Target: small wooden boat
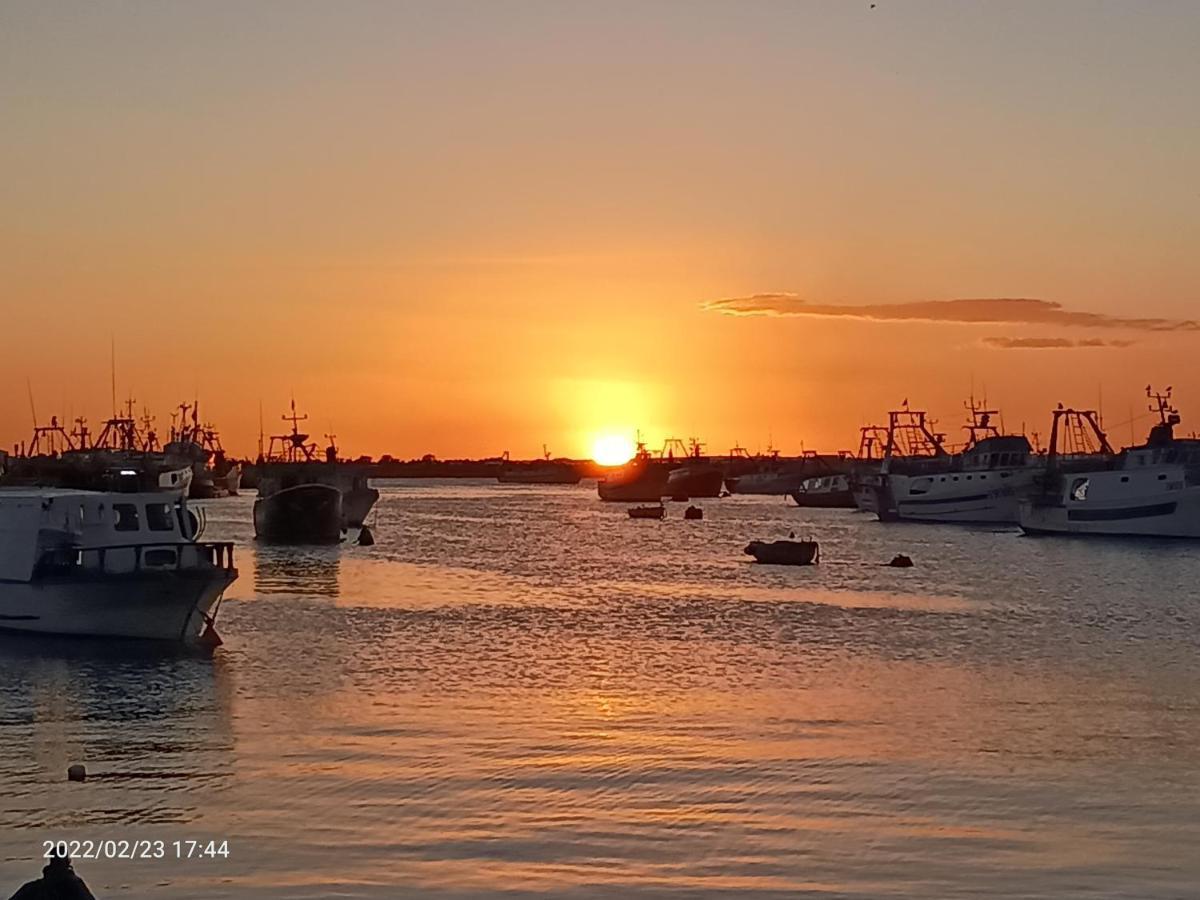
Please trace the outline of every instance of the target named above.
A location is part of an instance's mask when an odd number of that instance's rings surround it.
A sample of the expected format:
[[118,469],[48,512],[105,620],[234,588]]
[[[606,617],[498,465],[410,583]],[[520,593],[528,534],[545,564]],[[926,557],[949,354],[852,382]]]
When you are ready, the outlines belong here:
[[753,541],[744,548],[744,553],[753,556],[758,563],[777,565],[813,565],[819,561],[819,544],[815,541],[778,540],[773,542]]
[[630,518],[641,519],[663,519],[665,512],[665,508],[660,505],[656,506],[647,506],[635,507],[628,509],[628,514]]

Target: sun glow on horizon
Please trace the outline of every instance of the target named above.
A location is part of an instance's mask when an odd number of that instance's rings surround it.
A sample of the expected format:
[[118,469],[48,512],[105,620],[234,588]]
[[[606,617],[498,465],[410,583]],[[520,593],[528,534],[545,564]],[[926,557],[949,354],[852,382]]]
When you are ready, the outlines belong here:
[[634,442],[626,435],[618,434],[607,434],[597,437],[592,447],[592,459],[601,465],[610,466],[620,465],[630,460],[635,452]]

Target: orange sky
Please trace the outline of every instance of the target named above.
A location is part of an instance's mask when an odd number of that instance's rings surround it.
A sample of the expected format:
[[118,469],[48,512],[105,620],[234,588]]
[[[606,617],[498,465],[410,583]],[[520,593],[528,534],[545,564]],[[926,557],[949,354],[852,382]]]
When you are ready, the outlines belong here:
[[[293,4],[110,7],[27,4],[6,7],[0,32],[0,276],[2,284],[0,442],[25,440],[31,423],[24,381],[31,380],[39,416],[109,412],[109,336],[116,338],[118,387],[168,421],[170,407],[195,396],[235,452],[253,453],[261,400],[272,431],[293,392],[317,434],[334,429],[346,453],[459,455],[587,454],[597,434],[641,428],[651,441],[696,434],[711,447],[852,448],[858,427],[908,397],[954,430],[972,383],[1003,408],[1008,426],[1044,430],[1053,403],[1095,404],[1100,393],[1114,438],[1128,443],[1130,410],[1141,416],[1145,383],[1174,384],[1186,426],[1200,421],[1199,333],[1175,325],[1197,316],[1200,124],[1194,113],[1200,9],[1172,4],[731,4]],[[889,313],[886,306],[961,298],[1036,298],[1109,320],[932,322]],[[731,316],[703,305],[761,294],[794,294],[822,316]],[[1105,347],[1001,348],[1026,339],[1106,343]],[[845,306],[875,306],[871,319],[844,316]]]

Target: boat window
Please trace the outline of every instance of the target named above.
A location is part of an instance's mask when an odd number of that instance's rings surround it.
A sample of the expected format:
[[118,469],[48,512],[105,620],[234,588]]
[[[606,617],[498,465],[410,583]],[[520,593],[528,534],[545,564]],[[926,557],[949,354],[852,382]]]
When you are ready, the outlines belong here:
[[135,505],[126,503],[113,503],[113,509],[115,520],[115,531],[135,531],[139,530],[139,523],[137,507]]
[[162,548],[147,550],[144,555],[144,561],[147,566],[154,566],[175,565],[177,561],[176,551],[174,549]]
[[1124,483],[1129,481],[1129,476],[1121,476],[1120,480],[1123,484]]
[[1161,481],[1166,480],[1167,476],[1165,473],[1164,473],[1157,475],[1157,479]]
[[986,480],[987,476],[988,475],[981,475],[981,480]]
[[153,531],[173,531],[171,504],[161,503],[148,503],[146,507],[146,517],[148,528]]
[[1005,472],[1000,474],[1001,479],[1002,478],[1009,478],[1011,473],[1010,473]]
[[1087,500],[1087,495],[1089,483],[1089,478],[1076,478],[1072,484],[1071,489],[1071,496],[1073,500],[1081,502]]

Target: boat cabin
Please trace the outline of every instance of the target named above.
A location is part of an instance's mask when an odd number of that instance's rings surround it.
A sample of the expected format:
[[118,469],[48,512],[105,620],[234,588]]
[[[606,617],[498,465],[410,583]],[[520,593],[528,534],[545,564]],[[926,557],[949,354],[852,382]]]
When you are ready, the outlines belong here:
[[126,574],[156,568],[178,569],[194,566],[211,560],[212,545],[196,544],[199,521],[181,498],[159,492],[141,493],[107,493],[43,488],[39,489],[0,489],[0,580],[28,581],[39,575],[84,572],[109,575]]
[[1000,435],[982,439],[962,453],[962,470],[992,470],[1024,467],[1028,465],[1032,454],[1032,448],[1027,438],[1023,435]]

